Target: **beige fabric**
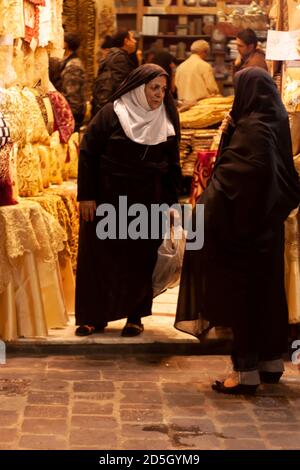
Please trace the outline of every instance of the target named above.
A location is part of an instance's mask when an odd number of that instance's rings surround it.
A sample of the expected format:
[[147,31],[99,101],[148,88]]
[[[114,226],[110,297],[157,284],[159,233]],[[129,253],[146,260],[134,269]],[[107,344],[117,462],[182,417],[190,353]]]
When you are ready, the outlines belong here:
[[294,0],[286,0],[288,5],[288,26],[289,30],[296,30],[300,29],[300,10],[296,8],[298,4],[299,3]]
[[191,54],[191,56],[177,67],[175,77],[175,84],[177,88],[178,98],[185,101],[191,102],[208,97],[214,94],[218,94],[219,90],[213,74],[213,71],[211,65],[204,61],[196,54]]
[[[21,257],[15,259],[13,265],[13,276],[7,287],[0,295],[0,336],[5,340],[13,340],[19,337],[47,336],[49,328],[61,328],[67,325],[68,318],[66,308],[64,290],[67,290],[69,308],[73,307],[69,297],[74,296],[74,284],[69,276],[64,282],[64,287],[61,277],[61,272],[60,267],[57,262],[54,268],[46,262],[39,259],[31,252],[30,252]],[[70,285],[66,286],[69,281]]]
[[[299,208],[292,211],[285,223],[285,285],[289,314],[289,324],[300,323],[300,217]],[[300,175],[300,154],[294,158],[296,169]]]
[[78,166],[79,146],[79,133],[78,132],[74,133],[73,133],[69,140],[68,145],[69,159],[70,157],[69,177],[72,178],[77,178],[78,172]]
[[64,242],[67,238],[66,234],[57,221],[36,203],[22,199],[18,205],[0,207],[0,294],[4,290],[12,278],[12,267],[16,258],[23,256],[27,252],[33,252],[38,259],[47,262],[55,270],[58,252],[64,249]]
[[23,197],[35,196],[36,195],[43,190],[43,181],[40,162],[39,153],[39,149],[37,144],[31,144],[29,143],[19,150],[17,157],[17,177],[18,181],[19,195]]
[[292,145],[293,155],[298,155],[300,152],[300,112],[289,112],[290,129],[291,131]]
[[4,35],[9,34],[15,38],[24,37],[25,31],[24,17],[23,4],[23,0],[1,0],[0,5],[0,35]]
[[24,110],[24,105],[22,97],[20,90],[14,87],[8,89],[0,88],[0,110],[3,114],[9,126],[12,140],[15,143],[21,146],[25,144],[26,136],[26,128]]
[[62,175],[61,158],[61,147],[59,135],[59,131],[55,131],[50,138],[50,183],[55,184],[61,185],[63,181]]
[[43,187],[44,189],[49,187],[50,185],[50,147],[48,146],[42,145],[38,145],[38,150],[40,163],[40,167],[42,176]]
[[46,127],[40,108],[38,104],[34,93],[28,88],[24,88],[21,93],[23,100],[23,111],[25,114],[26,136],[26,143],[33,143],[38,142],[47,144],[49,141],[49,134]]

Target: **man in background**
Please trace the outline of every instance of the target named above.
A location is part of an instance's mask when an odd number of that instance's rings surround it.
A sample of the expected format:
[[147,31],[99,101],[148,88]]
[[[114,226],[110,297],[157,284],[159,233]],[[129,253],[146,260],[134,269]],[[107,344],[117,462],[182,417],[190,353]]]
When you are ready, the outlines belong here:
[[260,67],[268,71],[267,65],[265,59],[265,55],[263,51],[257,46],[258,41],[257,37],[255,33],[252,29],[248,28],[241,31],[237,34],[236,42],[239,55],[238,56],[234,63],[234,74],[238,71],[247,67],[251,67],[255,66]]
[[80,59],[77,54],[77,51],[80,45],[80,39],[78,35],[74,33],[66,33],[64,37],[64,45],[65,51],[64,58],[60,65],[60,75],[61,77],[58,83],[57,89],[62,93],[67,100],[71,108],[75,121],[75,131],[79,131],[80,128],[84,120],[87,104],[86,87],[86,80],[84,67]]
[[208,42],[203,40],[197,40],[192,43],[191,48],[191,56],[177,67],[175,75],[175,83],[177,90],[178,99],[185,102],[192,103],[219,93],[219,89],[215,80],[212,67],[205,59],[206,59],[210,49]]
[[92,108],[92,112],[93,116],[108,102],[110,97],[116,90],[122,82],[137,65],[131,58],[130,55],[136,51],[136,39],[131,31],[125,30],[127,31],[120,31],[112,36],[112,46],[106,58],[101,61],[96,79],[95,80],[93,91]]

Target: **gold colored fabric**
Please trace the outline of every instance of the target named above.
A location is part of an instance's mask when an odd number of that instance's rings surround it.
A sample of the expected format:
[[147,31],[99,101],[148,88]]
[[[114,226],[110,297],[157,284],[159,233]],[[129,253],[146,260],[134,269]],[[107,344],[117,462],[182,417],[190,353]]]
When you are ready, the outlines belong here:
[[77,178],[78,174],[78,166],[79,146],[79,133],[77,133],[79,132],[73,133],[68,143],[68,149],[70,162],[69,171],[69,177],[72,178]]
[[51,135],[50,140],[50,182],[53,184],[58,184],[58,185],[62,184],[63,180],[62,175],[61,161],[60,154],[60,142],[59,133],[60,132],[56,131]]
[[62,213],[58,213],[58,219],[61,225],[67,233],[68,240],[67,241],[67,254],[71,256],[71,260],[74,271],[76,269],[77,261],[78,242],[79,224],[79,210],[77,200],[77,187],[75,183],[67,182],[62,185],[48,188],[45,192],[45,194],[59,196],[64,205],[65,209]]
[[70,163],[68,160],[68,144],[59,143],[61,144],[58,146],[59,158],[60,158],[61,172],[63,180],[66,181],[69,179],[69,173]]
[[13,198],[18,201],[19,191],[18,181],[17,170],[17,164],[18,146],[17,144],[13,144],[10,160],[10,173],[12,182],[13,194]]
[[101,44],[106,35],[111,35],[115,32],[116,28],[116,13],[115,4],[114,0],[102,0],[99,2],[95,2],[96,15],[95,30],[94,60],[94,70],[96,74],[99,67],[99,62],[101,58],[99,55],[100,48],[100,44]]
[[68,241],[67,237],[70,224],[69,215],[63,202],[61,196],[54,194],[47,194],[45,193],[32,198],[27,198],[27,199],[39,204],[41,207],[53,217],[55,218],[62,228],[65,234],[66,239],[65,241],[64,248],[59,254],[59,259],[63,261],[66,257],[70,257],[70,250]]
[[289,315],[289,323],[300,323],[300,234],[300,217],[299,210],[295,209],[289,216],[285,223],[285,284]]
[[298,155],[300,152],[300,113],[298,112],[289,112],[290,130],[291,131],[292,145],[293,155]]
[[284,0],[287,5],[288,9],[287,18],[288,27],[285,29],[291,31],[300,29],[300,13],[299,9],[297,9],[298,4],[299,6],[299,2],[294,0]]
[[0,207],[0,294],[4,290],[12,278],[12,267],[16,258],[23,256],[27,252],[33,252],[37,259],[48,263],[55,270],[58,253],[64,249],[64,243],[66,240],[66,234],[57,221],[45,211],[35,202],[25,199],[21,199],[18,205]]
[[13,86],[15,82],[16,78],[16,73],[13,67],[13,45],[0,44],[0,86],[7,87]]
[[14,46],[14,51],[12,64],[14,69],[16,73],[16,76],[15,81],[13,85],[22,87],[25,86],[26,82],[26,77],[24,65],[24,53],[22,49],[20,47]]
[[25,88],[21,91],[24,104],[24,108],[26,123],[26,143],[43,143],[47,144],[49,141],[49,134],[46,127],[40,108],[38,104],[34,93],[28,88]]
[[0,295],[0,336],[5,340],[13,340],[19,337],[26,337],[47,336],[49,328],[61,328],[66,326],[68,319],[66,309],[59,265],[56,262],[55,269],[49,264],[37,258],[31,251],[14,260],[13,271],[13,277],[7,287]]
[[55,57],[62,58],[64,53],[64,31],[62,23],[63,0],[53,0],[51,3],[51,21],[52,29],[50,39],[50,43],[48,47],[49,53],[50,51],[50,56]]
[[15,87],[10,87],[12,88],[6,89],[0,88],[0,110],[4,116],[8,125],[9,125],[11,136],[12,141],[22,146],[25,144],[26,138],[26,125],[23,99],[21,93],[19,89]]
[[40,167],[42,176],[43,188],[48,188],[50,185],[50,147],[48,146],[42,145],[38,145],[39,158],[40,162]]
[[0,5],[0,35],[5,35],[10,34],[15,38],[24,37],[25,31],[24,17],[23,4],[23,0],[1,0]]
[[[289,324],[300,323],[300,216],[299,207],[292,211],[285,223],[285,284],[289,315]],[[300,176],[300,154],[294,158],[295,166]]]
[[67,257],[64,264],[60,263],[60,271],[65,302],[66,308],[68,313],[74,313],[75,309],[75,281],[72,267],[71,258]]
[[59,260],[62,266],[66,265],[66,260],[70,258],[74,269],[76,268],[78,244],[79,220],[79,212],[76,197],[77,192],[76,185],[70,182],[62,185],[49,187],[43,194],[29,199],[38,203],[50,214],[55,217],[66,234],[67,237],[64,250],[59,253]]
[[19,150],[17,157],[17,174],[19,191],[19,195],[25,197],[34,196],[43,190],[43,180],[41,170],[39,152],[39,148],[37,144],[33,145],[29,143]]

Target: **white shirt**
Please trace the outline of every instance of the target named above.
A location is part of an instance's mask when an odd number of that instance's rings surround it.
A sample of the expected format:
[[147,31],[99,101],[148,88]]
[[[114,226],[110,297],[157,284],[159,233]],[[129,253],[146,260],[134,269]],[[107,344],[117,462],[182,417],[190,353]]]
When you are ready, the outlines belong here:
[[192,53],[191,56],[177,67],[175,77],[175,84],[177,88],[178,98],[184,101],[195,101],[220,93],[215,79],[211,65],[199,57],[197,53]]

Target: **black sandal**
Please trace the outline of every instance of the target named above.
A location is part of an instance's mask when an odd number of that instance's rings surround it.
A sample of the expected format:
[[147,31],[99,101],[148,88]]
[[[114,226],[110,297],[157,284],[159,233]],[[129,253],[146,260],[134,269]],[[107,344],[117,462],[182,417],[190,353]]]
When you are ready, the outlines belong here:
[[212,389],[217,392],[226,394],[235,395],[254,395],[258,386],[258,385],[237,384],[237,385],[230,387],[226,387],[223,382],[217,381],[212,385]]
[[107,324],[106,324],[102,326],[84,325],[80,325],[75,331],[75,335],[80,336],[88,336],[94,333],[100,332],[104,332],[103,331]]
[[75,331],[75,335],[80,336],[87,336],[93,334],[95,331],[95,327],[90,325],[80,325]]
[[126,337],[132,337],[140,335],[144,330],[144,326],[142,324],[126,323],[126,324],[121,333],[121,336]]

